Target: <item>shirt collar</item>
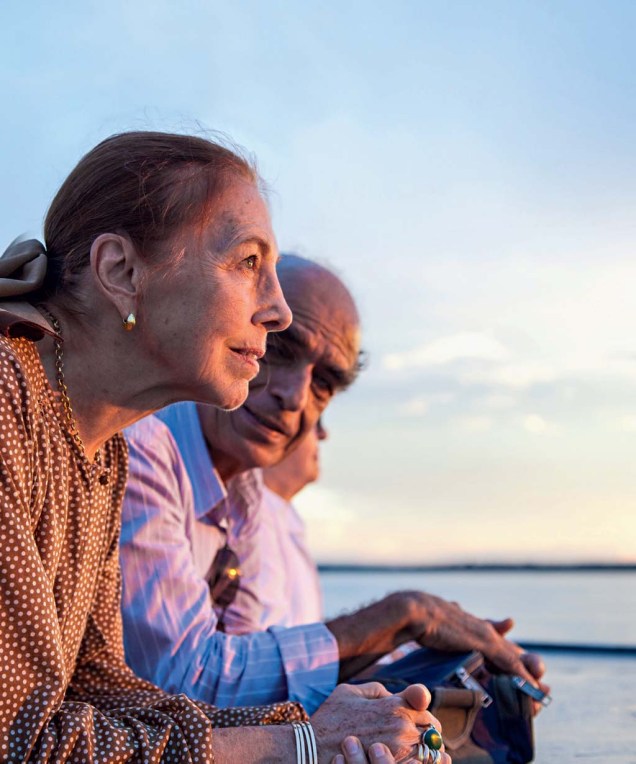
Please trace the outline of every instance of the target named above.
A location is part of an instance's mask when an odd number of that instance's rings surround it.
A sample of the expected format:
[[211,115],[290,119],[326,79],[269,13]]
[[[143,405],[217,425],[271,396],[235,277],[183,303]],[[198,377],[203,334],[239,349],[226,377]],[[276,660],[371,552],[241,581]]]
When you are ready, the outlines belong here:
[[170,405],[156,414],[169,428],[177,444],[193,489],[194,509],[196,518],[200,519],[219,506],[227,497],[227,490],[214,466],[205,441],[195,403],[187,402]]
[[257,468],[253,468],[237,475],[229,480],[227,486],[228,491],[234,503],[242,502],[243,506],[243,510],[247,515],[251,508],[259,504],[262,496],[264,485],[264,481],[262,469]]

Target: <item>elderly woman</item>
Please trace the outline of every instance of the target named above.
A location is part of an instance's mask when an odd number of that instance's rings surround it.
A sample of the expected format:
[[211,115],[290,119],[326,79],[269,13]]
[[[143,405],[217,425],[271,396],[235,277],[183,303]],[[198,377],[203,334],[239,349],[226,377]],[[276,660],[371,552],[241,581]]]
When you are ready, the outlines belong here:
[[[230,409],[244,402],[250,380],[256,375],[268,332],[284,329],[292,319],[276,278],[277,245],[255,171],[242,157],[215,143],[201,138],[155,133],[128,133],[105,140],[82,159],[55,196],[45,222],[45,246],[33,241],[13,244],[0,260],[0,469],[2,504],[0,515],[0,761],[209,762],[294,761],[297,754],[315,762],[314,731],[321,763],[339,755],[352,762],[367,761],[364,751],[375,739],[389,745],[368,751],[369,761],[390,761],[416,754],[420,733],[435,720],[427,713],[428,693],[419,685],[391,697],[377,686],[338,689],[309,723],[298,704],[222,710],[169,695],[136,677],[124,663],[119,608],[118,542],[120,505],[126,478],[126,450],[120,429],[172,401],[191,399]],[[352,732],[362,739],[358,751],[340,751],[340,741]]]

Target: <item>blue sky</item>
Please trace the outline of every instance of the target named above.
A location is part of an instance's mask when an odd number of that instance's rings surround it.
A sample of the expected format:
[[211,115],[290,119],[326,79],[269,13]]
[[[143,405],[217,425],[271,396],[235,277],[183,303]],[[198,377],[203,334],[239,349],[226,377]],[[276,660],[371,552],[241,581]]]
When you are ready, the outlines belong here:
[[635,240],[636,160],[634,137],[636,102],[635,4],[628,2],[494,2],[160,2],[7,2],[0,7],[0,84],[3,100],[0,205],[0,241],[8,242],[21,232],[39,233],[43,214],[56,188],[81,154],[109,133],[134,128],[222,130],[255,154],[272,190],[272,211],[280,246],[329,262],[343,275],[360,304],[370,365],[356,386],[334,403],[326,418],[332,436],[324,446],[324,480],[298,497],[320,559],[399,561],[636,559],[636,481],[632,461],[636,439]]

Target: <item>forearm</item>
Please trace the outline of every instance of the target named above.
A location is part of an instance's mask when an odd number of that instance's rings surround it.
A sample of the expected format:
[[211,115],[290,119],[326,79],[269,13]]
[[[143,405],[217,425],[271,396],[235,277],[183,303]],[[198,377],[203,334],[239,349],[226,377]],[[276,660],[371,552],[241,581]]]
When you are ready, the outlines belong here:
[[424,601],[417,602],[408,592],[397,592],[352,614],[339,617],[326,624],[338,643],[340,659],[340,669],[339,680],[343,681],[354,676],[383,655],[390,652],[401,644],[418,636],[418,625],[426,618]]

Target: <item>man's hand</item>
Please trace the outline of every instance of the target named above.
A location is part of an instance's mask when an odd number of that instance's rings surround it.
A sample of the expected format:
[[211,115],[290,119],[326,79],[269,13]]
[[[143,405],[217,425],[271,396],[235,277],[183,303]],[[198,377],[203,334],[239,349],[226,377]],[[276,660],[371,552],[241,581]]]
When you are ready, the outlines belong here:
[[416,641],[423,646],[448,651],[481,651],[492,669],[501,672],[518,675],[545,691],[550,689],[539,681],[543,675],[545,668],[539,656],[524,653],[522,649],[504,637],[515,623],[510,619],[491,621],[478,618],[464,611],[457,603],[449,602],[433,595],[417,591],[400,591],[389,595],[383,599],[354,613],[334,619],[326,624],[337,639],[340,657],[340,680],[344,681],[356,675],[376,660],[405,642]]
[[[372,744],[383,743],[390,751],[395,760],[405,760],[413,756],[423,728],[431,724],[441,731],[440,723],[427,709],[430,702],[430,692],[422,685],[412,685],[400,693],[392,695],[381,684],[374,682],[355,686],[339,685],[311,719],[318,745],[321,761],[330,761],[347,750],[341,750],[341,744],[352,735],[361,742],[363,750],[368,750]],[[348,761],[367,761],[362,752],[357,760],[352,752]]]
[[[545,667],[539,655],[524,652],[519,646],[504,637],[514,627],[514,622],[510,617],[496,622],[478,618],[464,611],[458,604],[421,592],[407,592],[413,598],[412,609],[412,625],[414,638],[423,646],[448,651],[462,651],[477,650],[481,652],[492,669],[503,673],[519,675],[545,692],[549,691],[548,687],[539,681],[545,672]],[[540,708],[540,704],[535,704],[535,712]]]

